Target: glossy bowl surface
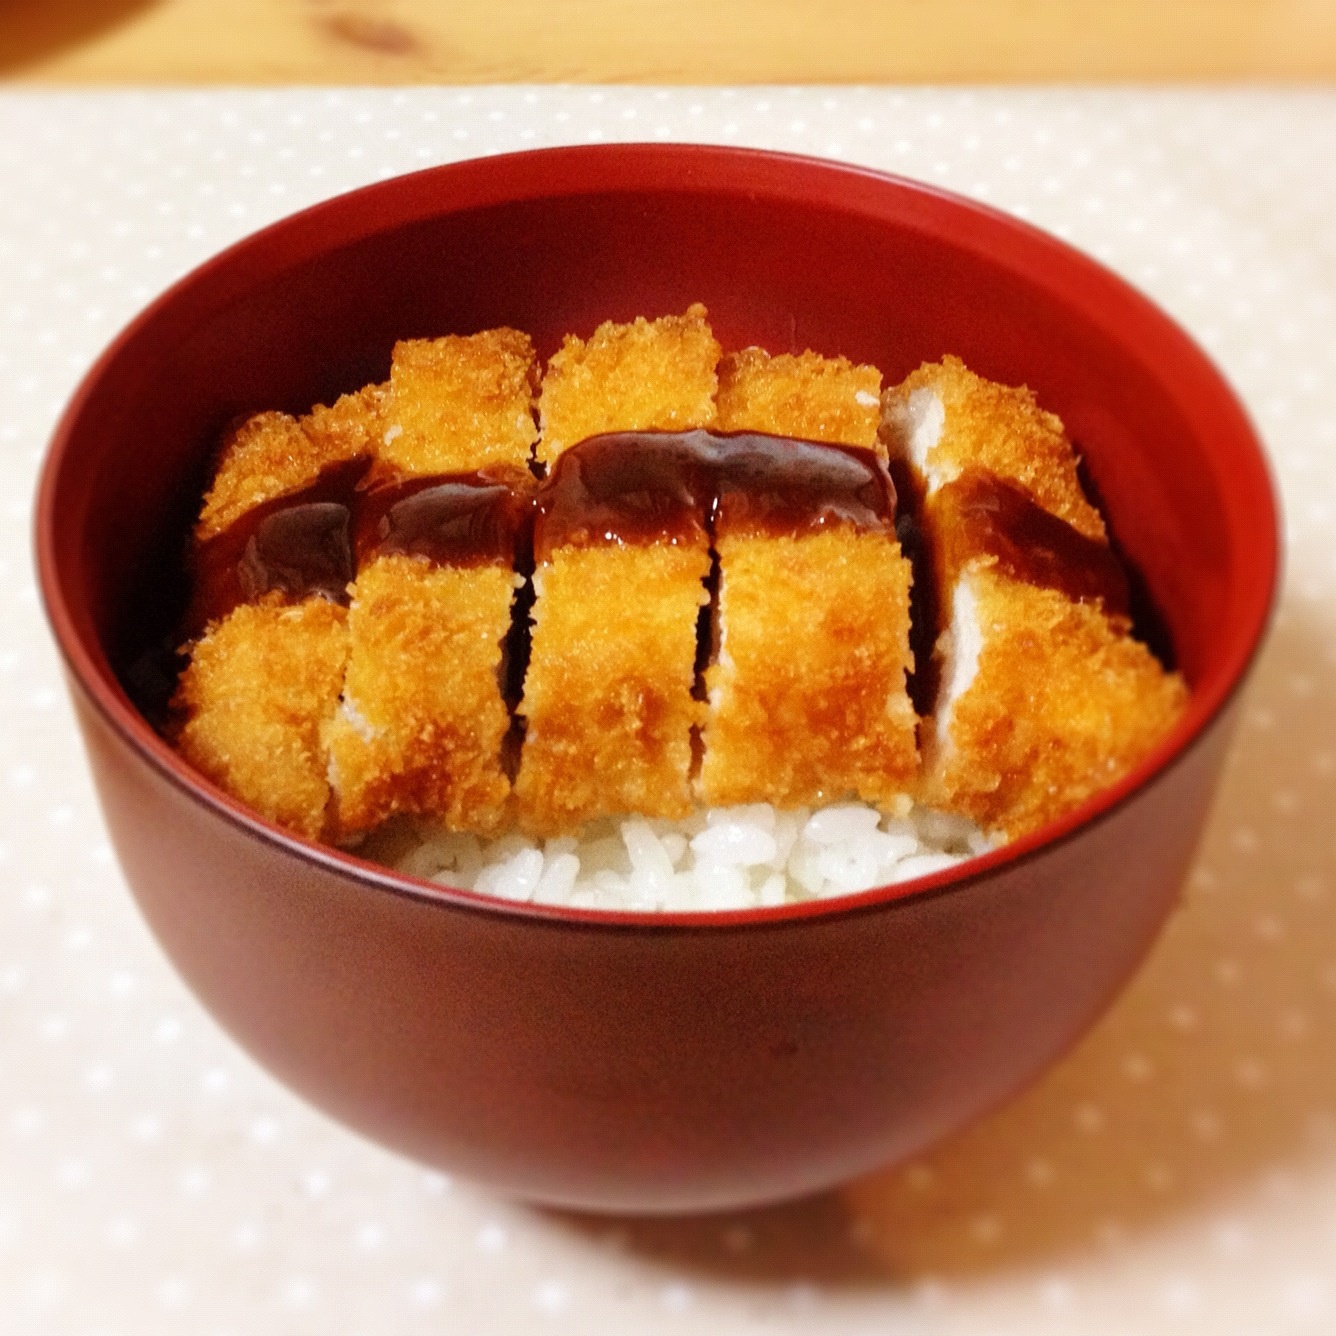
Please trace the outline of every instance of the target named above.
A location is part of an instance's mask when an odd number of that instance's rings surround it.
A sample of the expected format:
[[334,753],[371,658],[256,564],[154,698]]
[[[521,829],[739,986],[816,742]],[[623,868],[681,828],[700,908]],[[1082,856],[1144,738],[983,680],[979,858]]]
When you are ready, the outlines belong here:
[[[111,834],[133,891],[162,945],[206,1006],[261,1062],[320,1107],[385,1144],[531,1199],[599,1210],[680,1211],[742,1205],[803,1193],[923,1148],[1030,1081],[1089,1025],[1138,964],[1179,891],[1218,774],[1237,691],[1264,632],[1277,575],[1274,491],[1255,435],[1231,391],[1191,340],[1152,304],[1092,260],[1016,220],[920,184],[814,160],[701,146],[615,144],[467,161],[388,181],[311,208],[241,242],[184,278],[127,328],[88,375],[59,426],[43,475],[36,518],[40,580]],[[122,683],[138,649],[168,622],[181,591],[178,556],[218,429],[238,413],[273,407],[299,411],[385,374],[393,340],[509,324],[532,333],[541,354],[604,319],[676,311],[703,299],[722,344],[833,352],[877,364],[891,384],[924,360],[955,352],[984,376],[1029,385],[1072,431],[1121,544],[1145,578],[1194,693],[1186,718],[1134,774],[1063,821],[955,872],[823,904],[713,915],[642,916],[516,906],[394,875],[269,826],[188,769],[143,720]]]

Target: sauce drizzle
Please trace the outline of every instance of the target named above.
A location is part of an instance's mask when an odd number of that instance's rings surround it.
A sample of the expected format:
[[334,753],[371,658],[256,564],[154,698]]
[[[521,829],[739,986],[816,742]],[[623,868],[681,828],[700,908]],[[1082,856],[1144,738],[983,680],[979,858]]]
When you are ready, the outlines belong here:
[[[194,591],[186,621],[192,635],[241,604],[277,594],[291,603],[316,595],[345,605],[359,565],[379,555],[400,554],[452,566],[541,561],[559,547],[660,542],[702,544],[722,533],[796,537],[843,524],[865,532],[896,533],[896,490],[885,462],[871,450],[751,433],[620,431],[590,438],[563,452],[543,482],[517,468],[377,481],[365,457],[330,466],[307,488],[258,505],[218,536],[196,547],[192,557]],[[1018,581],[1060,590],[1075,600],[1099,599],[1111,614],[1126,614],[1129,602],[1127,579],[1110,547],[1083,535],[1036,504],[1020,486],[979,469],[968,469],[931,498],[943,544],[937,562],[944,577],[982,554]]]
[[254,506],[215,538],[195,545],[191,553],[192,594],[184,621],[188,634],[197,634],[211,621],[221,618],[238,606],[275,592],[291,603],[316,595],[346,604],[347,587],[356,573],[352,542],[352,501],[370,461],[362,457],[329,466],[307,487]]
[[356,512],[354,550],[359,564],[381,555],[406,555],[421,557],[439,565],[464,566],[513,561],[518,539],[526,526],[534,482],[531,475],[517,470],[505,473],[480,472],[447,476],[404,479],[370,488],[360,496]]
[[849,524],[862,531],[894,532],[896,495],[886,464],[872,450],[744,432],[723,433],[696,430],[685,432],[618,432],[590,438],[563,452],[536,496],[535,557],[543,561],[558,547],[573,545],[701,542],[706,535],[724,531],[789,536],[811,533],[836,524]]
[[1088,537],[1037,504],[1021,486],[982,469],[970,468],[939,489],[929,502],[935,513],[939,542],[938,567],[943,587],[948,587],[958,569],[980,555],[992,558],[997,568],[1009,577],[1031,585],[1060,591],[1075,602],[1100,601],[1107,613],[1126,617],[1130,603],[1128,580],[1117,557],[1108,544]]

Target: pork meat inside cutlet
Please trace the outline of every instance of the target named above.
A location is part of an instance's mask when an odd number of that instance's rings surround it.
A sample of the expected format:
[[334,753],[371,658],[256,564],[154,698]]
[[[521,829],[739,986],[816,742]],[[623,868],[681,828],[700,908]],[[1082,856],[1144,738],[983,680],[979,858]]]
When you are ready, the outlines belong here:
[[883,408],[884,434],[890,450],[908,463],[928,497],[967,469],[980,469],[1017,483],[1042,507],[1088,537],[1103,540],[1106,536],[1103,519],[1084,493],[1078,474],[1078,460],[1059,417],[1040,408],[1029,389],[1008,387],[973,374],[958,358],[948,356],[939,363],[925,364],[886,394]]
[[236,605],[230,596],[211,610],[211,591],[197,587],[209,546],[228,543],[230,534],[280,499],[302,493],[332,467],[369,457],[379,432],[380,387],[371,386],[298,419],[275,411],[253,415],[227,433],[195,532],[196,606],[203,611],[190,631],[197,638],[185,648],[190,657],[173,700],[179,748],[203,773],[268,817],[313,839],[326,834],[329,788],[322,732],[337,708],[349,646],[345,610],[325,597],[266,592],[255,602]]
[[1013,839],[1065,813],[1133,767],[1170,726],[1186,702],[1186,686],[1131,635],[1125,579],[1108,543],[1104,523],[1081,489],[1075,452],[1057,418],[1038,407],[1030,391],[987,382],[951,357],[917,371],[885,396],[883,430],[892,452],[909,466],[923,492],[921,522],[937,582],[939,610],[935,657],[940,678],[934,716],[926,727],[921,802],[965,814],[995,835]]
[[[709,806],[767,801],[782,806],[818,804],[852,796],[888,809],[906,806],[917,768],[916,717],[908,697],[910,568],[892,530],[864,531],[850,521],[792,533],[768,533],[733,508],[723,496],[714,533],[719,562],[716,657],[706,674],[709,706],[697,792]],[[878,369],[807,353],[771,357],[757,348],[726,358],[720,377],[718,428],[873,448],[876,442],[881,377]]]
[[[710,549],[703,518],[655,541],[609,541],[594,533],[544,552],[544,519],[536,525],[532,647],[519,711],[526,725],[515,790],[521,824],[539,834],[569,830],[596,816],[625,813],[681,819],[692,809],[693,733],[704,713],[694,694],[699,611],[707,604]],[[541,391],[539,457],[552,469],[565,450],[596,434],[647,429],[675,431],[712,425],[719,350],[702,306],[692,306],[683,316],[604,325],[586,342],[570,336],[548,365]]]
[[[359,567],[348,612],[350,651],[342,702],[326,733],[339,832],[347,838],[401,813],[438,820],[453,830],[489,833],[501,824],[510,790],[501,752],[510,721],[502,685],[503,653],[519,578],[512,532],[508,545],[459,564],[440,564],[419,551],[372,553]],[[401,342],[394,348],[376,478],[485,473],[495,481],[520,490],[529,480],[527,465],[536,432],[532,409],[535,358],[527,335],[500,328],[471,336]]]

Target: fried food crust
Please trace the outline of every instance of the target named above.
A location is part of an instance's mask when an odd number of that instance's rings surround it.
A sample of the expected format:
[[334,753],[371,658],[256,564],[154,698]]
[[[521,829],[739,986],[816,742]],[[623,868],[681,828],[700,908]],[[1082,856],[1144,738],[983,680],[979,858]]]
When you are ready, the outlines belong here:
[[1122,633],[1095,604],[1073,602],[1060,593],[1014,581],[984,569],[969,574],[982,638],[978,666],[971,684],[953,703],[946,726],[945,745],[925,771],[920,801],[968,815],[982,827],[1015,838],[1063,814],[1126,774],[1164,735],[1186,705],[1187,689],[1180,675],[1167,672],[1142,643]]
[[315,840],[325,834],[329,788],[321,733],[337,702],[349,649],[345,609],[319,598],[288,607],[276,599],[241,606],[210,628],[196,643],[171,704],[180,721],[174,739],[182,755],[206,776],[267,818]]
[[760,348],[752,347],[724,357],[720,365],[716,425],[720,431],[760,431],[806,440],[877,448],[882,375],[875,366],[854,364],[844,357],[827,358],[813,352],[772,356]]
[[414,475],[473,471],[495,465],[527,466],[537,433],[533,410],[537,371],[532,343],[527,334],[508,328],[498,328],[471,335],[400,341],[393,349],[384,431],[376,453],[383,469]]
[[342,703],[324,730],[336,800],[336,828],[342,838],[365,831],[398,812],[437,818],[452,830],[492,833],[501,824],[511,786],[501,767],[501,747],[511,721],[497,681],[517,578],[508,566],[436,567],[414,556],[380,556],[359,572],[348,614],[349,651]]
[[705,673],[710,704],[698,790],[705,804],[720,805],[765,801],[788,807],[831,802],[852,795],[879,806],[893,808],[914,785],[917,768],[916,717],[904,687],[909,663],[909,565],[893,538],[841,528],[796,539],[721,536],[720,642],[718,660]]
[[707,600],[704,583],[711,562],[704,542],[698,545],[604,546],[560,549],[538,570],[532,655],[519,711],[528,724],[515,788],[520,825],[538,835],[568,831],[597,816],[624,813],[679,819],[691,812],[692,729],[700,723],[705,707],[693,698],[697,614]]
[[200,543],[218,535],[253,507],[308,486],[331,464],[373,454],[379,436],[383,386],[371,385],[338,399],[333,406],[318,406],[301,419],[279,412],[262,412],[239,422],[225,436],[194,535]]
[[566,449],[584,439],[611,431],[654,430],[675,431],[714,425],[716,413],[714,400],[721,349],[709,326],[706,307],[694,303],[682,316],[667,316],[651,321],[641,317],[628,324],[604,322],[587,341],[569,334],[547,365],[539,401],[541,433],[536,457],[549,464]]
[[[893,535],[858,532],[847,526],[797,538],[729,533],[725,516],[715,542],[720,560],[718,659],[706,672],[709,707],[697,793],[710,806],[769,801],[782,806],[817,804],[854,796],[887,808],[903,802],[917,772],[916,717],[907,695],[910,567]],[[875,448],[880,414],[880,371],[811,352],[777,356],[752,347],[724,359],[720,372],[718,427]]]
[[941,482],[951,481],[967,466],[982,468],[1021,485],[1037,503],[1092,539],[1107,536],[1102,518],[1085,495],[1078,476],[1077,458],[1059,417],[1039,407],[1031,390],[988,381],[972,372],[957,357],[947,356],[939,363],[926,363],[886,394],[883,404],[883,433],[893,456],[904,453],[912,400],[920,394],[937,395],[946,411],[940,439],[927,452],[925,473]]

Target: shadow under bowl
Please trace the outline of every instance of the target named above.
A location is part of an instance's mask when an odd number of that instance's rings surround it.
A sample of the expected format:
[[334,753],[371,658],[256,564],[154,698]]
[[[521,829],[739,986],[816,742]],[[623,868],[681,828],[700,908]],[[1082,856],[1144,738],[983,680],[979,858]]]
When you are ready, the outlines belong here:
[[[615,145],[551,150],[457,163],[358,190],[287,219],[234,246],[176,284],[122,333],[84,381],[58,429],[43,474],[36,521],[40,580],[112,838],[135,896],[164,949],[209,1010],[260,1062],[318,1106],[382,1143],[522,1197],[576,1208],[660,1212],[736,1207],[806,1193],[919,1150],[1015,1092],[1077,1039],[1136,968],[1179,892],[1218,775],[1240,685],[1264,632],[1277,581],[1277,516],[1269,475],[1248,419],[1210,362],[1169,318],[1111,273],[1062,243],[1002,214],[907,180],[785,155],[684,145]],[[152,729],[124,686],[137,655],[169,626],[182,600],[180,555],[220,427],[238,414],[271,407],[297,412],[386,374],[394,340],[513,324],[550,355],[565,332],[682,308],[704,300],[722,344],[838,353],[879,366],[891,384],[922,361],[954,352],[984,376],[1030,386],[1077,440],[1119,542],[1145,580],[1193,693],[1187,715],[1137,771],[1066,819],[954,872],[824,903],[712,915],[636,916],[509,904],[395,875],[267,824],[189,769]]]

